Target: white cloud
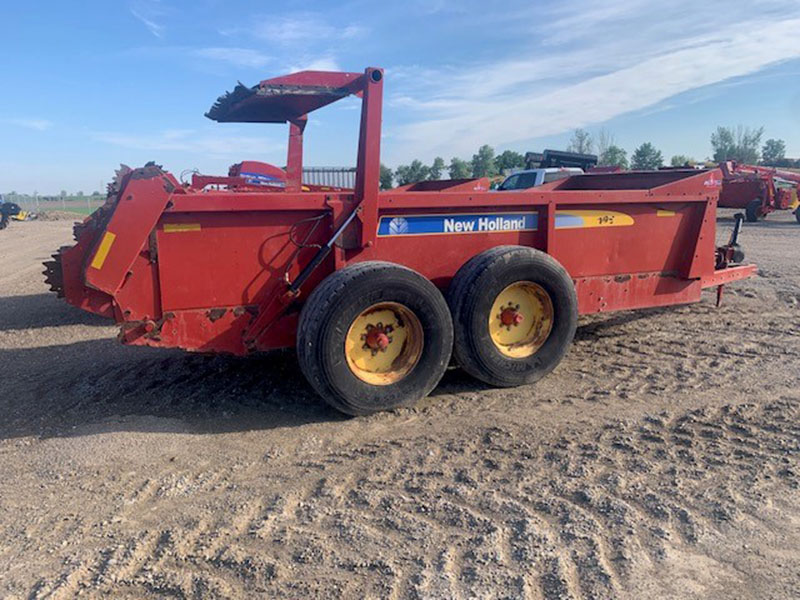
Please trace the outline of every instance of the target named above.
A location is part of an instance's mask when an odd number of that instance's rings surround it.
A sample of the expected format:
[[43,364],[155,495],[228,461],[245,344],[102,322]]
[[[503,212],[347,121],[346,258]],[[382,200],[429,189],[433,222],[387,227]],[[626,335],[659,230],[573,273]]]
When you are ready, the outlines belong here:
[[293,46],[314,43],[353,39],[362,36],[366,31],[365,27],[355,24],[337,26],[318,14],[310,12],[305,12],[285,16],[270,15],[260,18],[255,18],[245,27],[239,27],[222,31],[222,35],[238,35],[245,33],[265,41],[286,46]]
[[148,31],[156,37],[160,38],[164,38],[165,26],[157,21],[164,16],[165,10],[161,5],[159,0],[137,0],[130,8],[130,13],[137,19],[144,24]]
[[253,49],[234,47],[209,47],[191,50],[191,54],[196,57],[211,60],[228,63],[237,67],[254,68],[261,68],[268,64],[272,61],[272,57]]
[[[712,2],[702,10],[689,10],[697,4],[681,0],[657,20],[652,20],[651,5],[640,0],[604,4],[604,10],[580,12],[580,4],[570,3],[570,12],[552,13],[547,27],[541,27],[538,43],[488,63],[431,68],[388,68],[386,81],[398,81],[392,87],[402,92],[388,97],[389,105],[406,108],[416,118],[387,132],[394,143],[387,150],[391,159],[430,158],[439,153],[469,153],[483,143],[500,145],[561,133],[574,128],[600,123],[625,113],[649,107],[680,93],[754,73],[771,64],[800,57],[800,46],[793,35],[800,27],[800,9],[797,4],[779,0],[753,0],[747,8],[719,12],[724,5]],[[775,19],[770,12],[778,4],[784,5],[781,19]],[[523,14],[515,23],[526,22]]]
[[308,71],[339,71],[341,70],[338,63],[335,58],[328,56],[310,60],[306,62],[299,63],[289,66],[287,72]]
[[37,118],[5,118],[0,120],[2,122],[21,127],[38,131],[43,131],[52,127],[53,123],[47,119]]

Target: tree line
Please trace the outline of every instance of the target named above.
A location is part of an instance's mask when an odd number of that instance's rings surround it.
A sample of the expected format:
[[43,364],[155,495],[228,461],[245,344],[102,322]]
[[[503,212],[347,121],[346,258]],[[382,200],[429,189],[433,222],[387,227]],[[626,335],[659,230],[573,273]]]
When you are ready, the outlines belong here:
[[[490,145],[482,145],[469,161],[454,156],[448,165],[442,157],[436,157],[430,166],[417,159],[406,165],[400,165],[393,171],[382,163],[380,176],[381,190],[421,181],[442,179],[445,173],[452,179],[460,179],[497,176],[514,169],[525,168],[524,155],[508,149],[497,156]],[[678,154],[670,158],[669,167],[695,166],[699,162],[705,164],[715,164],[728,160],[734,160],[740,163],[780,167],[791,167],[800,168],[800,159],[787,158],[785,141],[780,139],[768,139],[762,144],[764,128],[718,126],[711,136],[710,140],[713,156],[700,162],[688,155]],[[598,166],[618,167],[624,170],[653,170],[665,166],[665,156],[650,142],[644,142],[634,149],[629,158],[627,151],[617,144],[614,135],[602,128],[595,136],[583,129],[575,129],[566,150],[583,154],[598,154]]]
[[[734,160],[740,163],[782,167],[800,167],[800,159],[791,159],[786,157],[786,146],[784,140],[770,138],[763,143],[764,127],[753,128],[741,126],[735,127],[718,126],[711,136],[710,140],[713,156],[701,162],[717,164],[729,160]],[[644,142],[634,150],[629,161],[625,150],[615,143],[614,136],[605,130],[600,130],[595,141],[590,133],[582,129],[578,129],[573,134],[567,149],[570,151],[591,154],[596,148],[599,166],[618,166],[624,169],[656,169],[664,166],[665,160],[661,152],[650,142]],[[678,154],[670,158],[669,165],[675,167],[696,165],[699,161],[688,155]]]
[[393,171],[381,163],[380,183],[382,189],[389,189],[394,185],[399,186],[421,181],[442,179],[445,173],[451,179],[464,179],[496,176],[513,169],[525,167],[525,159],[522,154],[511,150],[507,150],[496,156],[495,151],[490,145],[482,145],[469,161],[454,156],[447,165],[442,157],[436,157],[430,166],[417,159],[406,165],[400,165]]

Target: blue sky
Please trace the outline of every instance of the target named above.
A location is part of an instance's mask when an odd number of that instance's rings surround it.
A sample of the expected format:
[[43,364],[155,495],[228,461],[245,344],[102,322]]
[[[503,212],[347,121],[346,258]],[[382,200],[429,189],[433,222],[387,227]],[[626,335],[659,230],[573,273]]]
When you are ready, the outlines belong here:
[[[286,128],[275,125],[216,124],[202,116],[218,95],[241,81],[251,86],[262,79],[300,69],[361,71],[366,65],[386,68],[382,159],[389,166],[436,156],[470,158],[480,144],[521,151],[564,147],[573,128],[605,129],[630,153],[640,142],[651,141],[668,157],[679,152],[700,159],[710,155],[709,136],[717,125],[765,126],[767,137],[785,139],[789,156],[800,156],[800,4],[797,0],[703,1],[674,0],[655,9],[651,0],[532,2],[504,1],[494,10],[489,2],[440,0],[392,2],[275,2],[146,0],[62,2],[44,0],[33,4],[3,2],[0,71],[4,85],[0,100],[0,190],[46,194],[62,190],[90,192],[109,180],[120,161],[135,166],[154,159],[177,174],[192,167],[208,173],[225,173],[229,165],[242,159],[258,159],[284,165]],[[357,102],[346,100],[313,114],[306,132],[306,165],[353,165],[358,123]]]

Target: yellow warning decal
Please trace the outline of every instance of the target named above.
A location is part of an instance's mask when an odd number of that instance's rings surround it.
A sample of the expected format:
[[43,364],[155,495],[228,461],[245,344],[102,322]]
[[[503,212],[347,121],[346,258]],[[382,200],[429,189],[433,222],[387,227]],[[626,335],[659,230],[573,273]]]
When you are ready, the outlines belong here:
[[101,269],[114,242],[116,237],[115,234],[107,231],[103,237],[96,253],[90,265],[92,268]]
[[198,223],[180,223],[176,224],[164,224],[163,229],[164,233],[192,232],[201,231],[201,225]]
[[621,212],[601,210],[557,210],[555,224],[556,229],[592,228],[599,227],[608,227],[629,226],[634,225],[634,220],[632,216]]
[[657,217],[671,217],[676,215],[677,214],[675,211],[658,209],[657,212]]

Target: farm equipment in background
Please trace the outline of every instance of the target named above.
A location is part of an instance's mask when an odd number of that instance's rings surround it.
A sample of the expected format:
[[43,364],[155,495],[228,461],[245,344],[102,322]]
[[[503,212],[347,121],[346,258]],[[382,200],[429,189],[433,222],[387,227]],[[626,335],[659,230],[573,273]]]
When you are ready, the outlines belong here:
[[38,213],[33,212],[24,210],[20,210],[17,214],[10,217],[11,220],[20,221],[30,221],[38,219]]
[[797,220],[800,224],[800,206],[798,206],[798,189],[800,189],[800,174],[774,168],[749,165],[741,165],[734,162],[721,163],[723,175],[723,184],[719,200],[719,207],[745,209],[747,222],[755,222],[778,210],[793,210]]
[[[254,190],[270,188],[274,191],[279,191],[285,189],[287,184],[287,170],[268,163],[249,160],[232,165],[229,169],[228,176],[224,177],[203,175],[195,172],[191,184],[201,189],[211,185],[225,187],[242,191],[249,189]],[[342,168],[323,168],[317,167],[301,168],[303,182],[301,186],[301,191],[341,191],[352,188],[308,182],[305,179],[340,181],[344,183],[354,169]]]
[[[743,264],[736,234],[728,246],[715,248],[716,206],[722,176],[720,170],[617,173],[575,176],[521,192],[490,193],[487,179],[427,181],[379,192],[383,70],[369,67],[363,73],[302,72],[266,80],[251,88],[240,85],[217,101],[206,116],[218,122],[289,123],[288,157],[283,186],[249,180],[244,166],[223,177],[196,175],[184,184],[152,162],[139,169],[122,168],[110,184],[106,203],[74,229],[75,245],[61,248],[45,265],[46,282],[70,304],[118,321],[123,344],[239,354],[296,347],[301,370],[314,389],[331,405],[347,414],[365,414],[409,405],[433,391],[453,356],[466,372],[495,386],[533,383],[557,367],[571,343],[580,314],[699,302],[702,291],[752,276],[756,266]],[[355,189],[302,186],[303,132],[310,112],[351,95],[362,99]]]
[[11,219],[14,219],[23,212],[20,206],[11,202],[5,202],[0,199],[0,230],[5,229]]

